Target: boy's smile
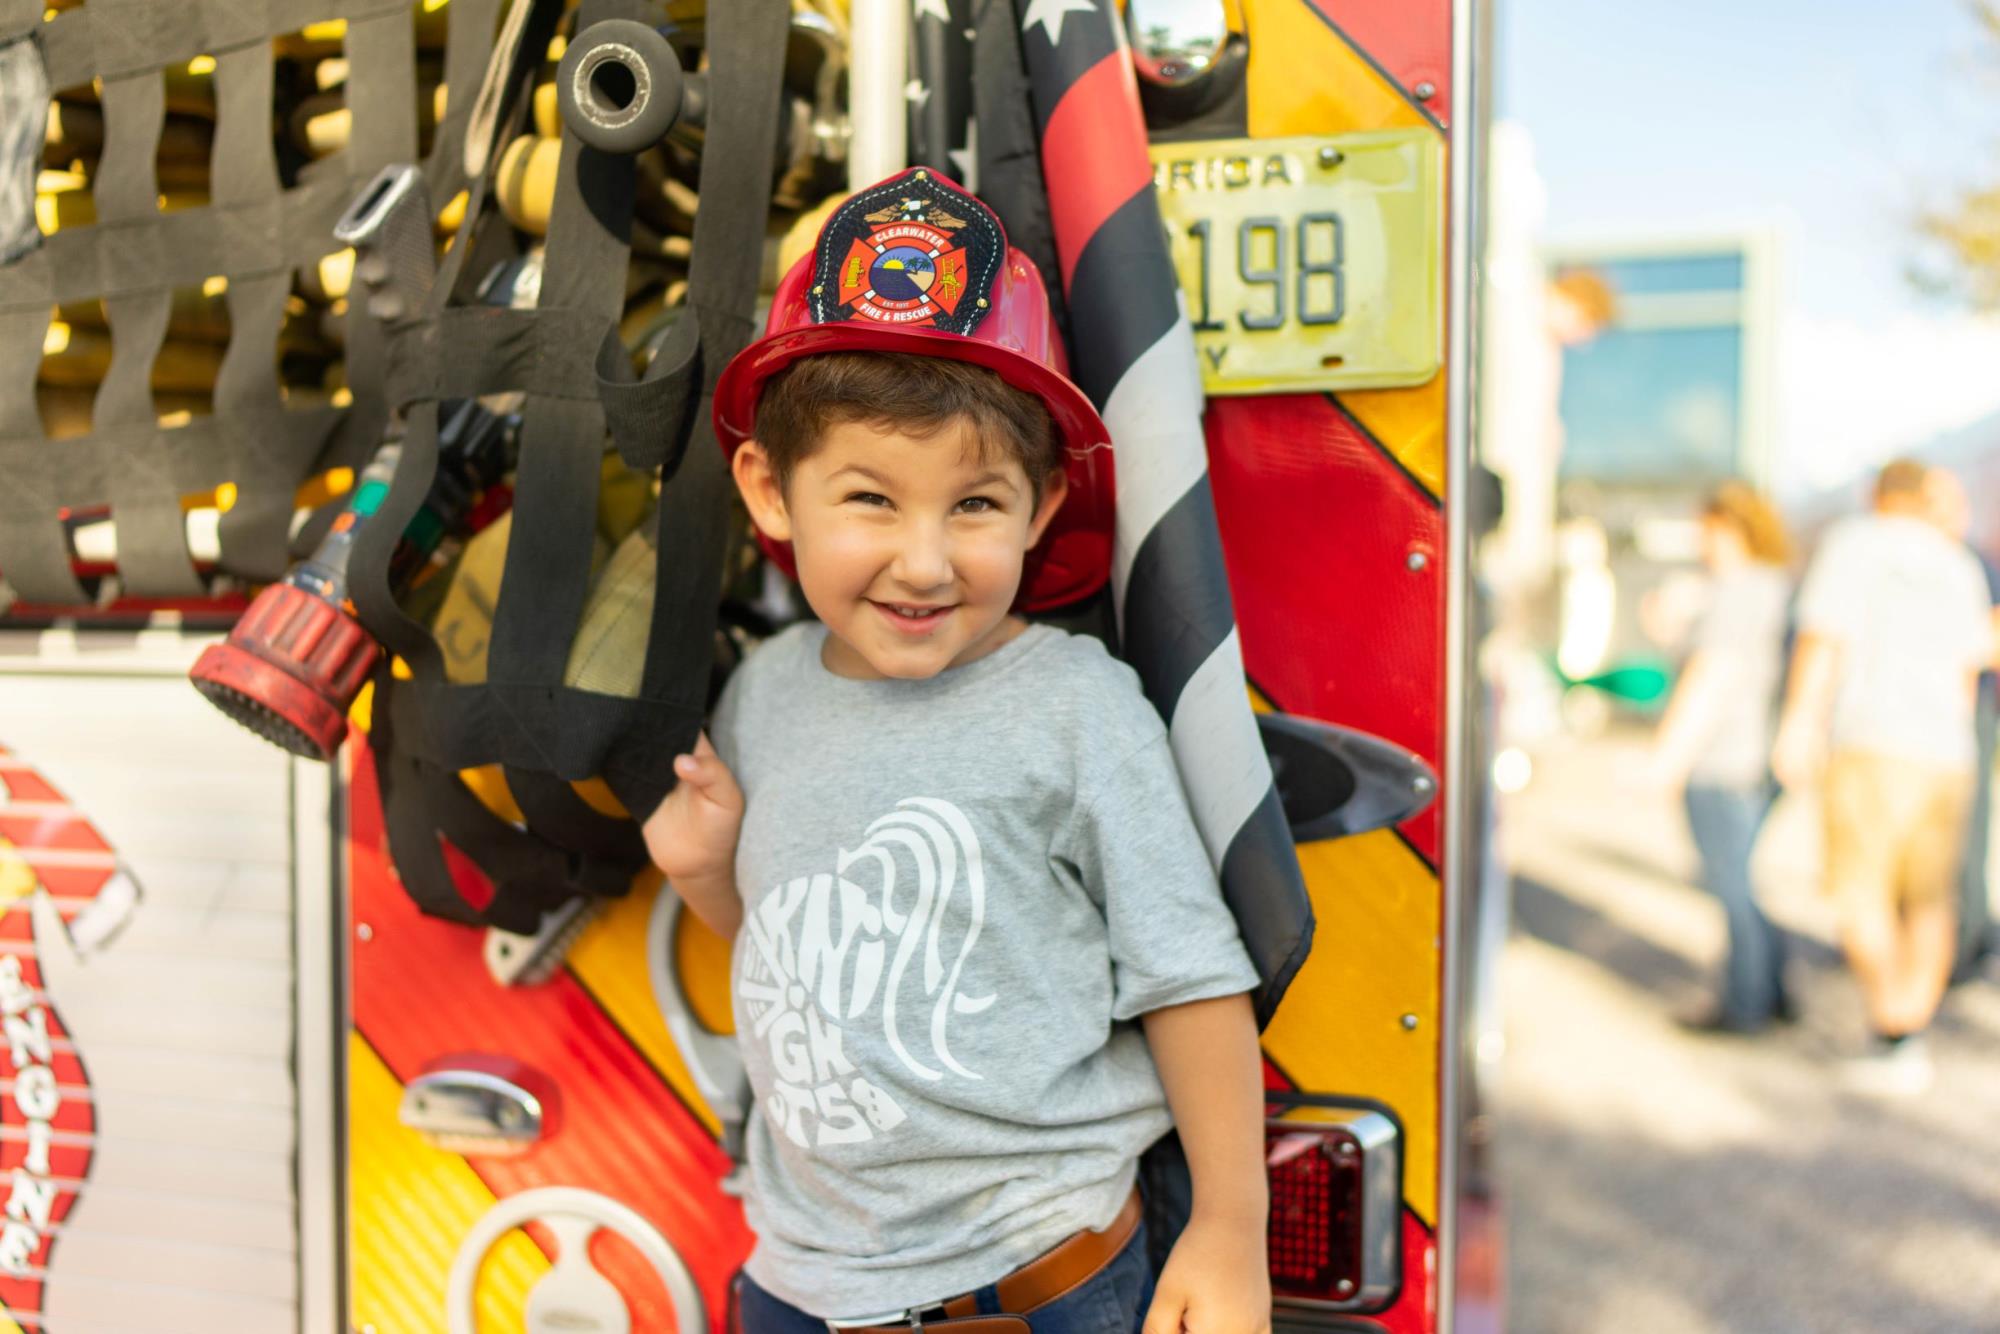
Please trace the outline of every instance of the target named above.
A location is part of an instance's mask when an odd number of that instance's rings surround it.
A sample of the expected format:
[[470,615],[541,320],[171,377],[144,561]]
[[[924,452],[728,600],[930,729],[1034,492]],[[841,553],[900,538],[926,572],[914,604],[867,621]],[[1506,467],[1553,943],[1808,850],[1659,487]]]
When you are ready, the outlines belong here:
[[908,435],[893,427],[851,420],[829,426],[816,449],[800,460],[781,492],[762,448],[750,440],[736,454],[737,479],[756,522],[772,538],[791,541],[805,598],[830,631],[823,659],[829,670],[849,677],[923,679],[983,656],[1014,637],[1021,625],[1010,613],[1020,586],[1023,562],[1064,497],[1063,474],[1053,472],[1038,502],[1020,462],[981,450],[966,421],[951,422],[930,437]]

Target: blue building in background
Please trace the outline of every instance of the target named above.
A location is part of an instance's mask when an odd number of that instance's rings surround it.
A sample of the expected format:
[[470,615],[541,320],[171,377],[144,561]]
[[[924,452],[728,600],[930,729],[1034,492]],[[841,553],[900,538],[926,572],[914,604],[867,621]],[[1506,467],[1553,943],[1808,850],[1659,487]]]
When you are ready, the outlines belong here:
[[1608,288],[1613,313],[1596,335],[1564,347],[1559,407],[1565,438],[1558,476],[1616,491],[1698,491],[1732,475],[1764,487],[1770,481],[1775,317],[1772,241],[1759,233],[1562,248],[1548,257],[1556,283],[1583,269]]
[[1775,238],[1767,232],[1627,239],[1552,249],[1544,254],[1557,314],[1580,303],[1591,310],[1587,321],[1556,329],[1561,346],[1557,402],[1561,439],[1556,467],[1557,658],[1565,675],[1580,677],[1661,652],[1660,620],[1641,615],[1649,596],[1660,590],[1656,603],[1688,602],[1694,595],[1691,577],[1698,554],[1698,511],[1706,492],[1729,477],[1770,489],[1775,453],[1776,333]]

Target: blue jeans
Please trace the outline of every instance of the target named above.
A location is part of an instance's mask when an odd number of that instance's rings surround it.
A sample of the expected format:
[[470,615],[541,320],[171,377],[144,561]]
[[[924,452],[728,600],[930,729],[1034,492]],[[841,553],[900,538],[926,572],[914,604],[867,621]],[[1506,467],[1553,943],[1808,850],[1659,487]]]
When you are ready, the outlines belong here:
[[[1032,1334],[1138,1334],[1152,1297],[1155,1277],[1147,1257],[1145,1228],[1143,1222],[1116,1257],[1093,1277],[1055,1301],[1026,1316]],[[742,1334],[830,1334],[826,1322],[769,1294],[743,1273],[738,1292]],[[974,1291],[980,1315],[1001,1313],[996,1287],[989,1284]]]
[[1684,796],[1690,829],[1701,859],[1703,884],[1722,902],[1727,919],[1728,945],[1720,1004],[1720,1017],[1731,1026],[1747,1030],[1764,1027],[1785,1004],[1782,980],[1783,948],[1781,935],[1755,904],[1750,874],[1751,854],[1772,798],[1769,790],[1690,784]]

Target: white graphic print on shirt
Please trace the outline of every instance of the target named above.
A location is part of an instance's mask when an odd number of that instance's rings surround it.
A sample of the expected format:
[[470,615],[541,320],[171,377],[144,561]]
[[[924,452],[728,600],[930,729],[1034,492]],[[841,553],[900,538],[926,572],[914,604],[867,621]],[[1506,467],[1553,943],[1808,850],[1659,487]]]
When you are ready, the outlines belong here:
[[[995,995],[969,996],[960,991],[962,971],[977,942],[987,909],[979,838],[963,812],[949,801],[911,797],[869,825],[859,848],[838,850],[834,872],[795,877],[766,893],[743,923],[750,940],[736,985],[751,1022],[751,1039],[767,1044],[774,1080],[764,1108],[772,1124],[800,1148],[863,1141],[896,1129],[908,1116],[889,1094],[859,1073],[844,1052],[843,1025],[878,1023],[887,1046],[910,1076],[929,1081],[983,1078],[951,1054],[947,1031],[951,1016],[978,1014],[993,1004]],[[913,1052],[906,1027],[923,1034],[923,1019],[903,1012],[905,976],[921,951],[921,997],[929,1004],[926,1050]],[[962,930],[952,959],[950,935]],[[962,893],[964,909],[948,912]],[[867,887],[871,867],[880,883]]]

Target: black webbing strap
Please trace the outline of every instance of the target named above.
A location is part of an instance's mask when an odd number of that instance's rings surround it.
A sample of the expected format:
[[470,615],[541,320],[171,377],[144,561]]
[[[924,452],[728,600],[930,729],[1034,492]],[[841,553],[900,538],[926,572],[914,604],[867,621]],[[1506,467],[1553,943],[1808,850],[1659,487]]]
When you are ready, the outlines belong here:
[[631,358],[615,325],[600,342],[593,366],[595,390],[603,406],[607,429],[625,464],[637,470],[661,469],[663,478],[671,478],[678,469],[688,443],[691,414],[698,405],[701,347],[698,317],[691,306],[682,311],[642,377],[634,378]]
[[693,239],[694,265],[683,319],[693,319],[698,340],[700,396],[682,425],[690,434],[675,482],[662,493],[656,560],[656,590],[641,695],[664,708],[656,725],[670,745],[662,765],[639,751],[611,756],[603,773],[629,810],[650,813],[672,785],[671,754],[690,748],[705,714],[732,487],[713,428],[712,400],[721,371],[755,334],[753,310],[769,203],[768,165],[776,149],[782,96],[780,76],[789,15],[781,4],[731,6],[726,22],[711,14],[709,36],[711,102]]
[[[98,0],[47,18],[34,0],[0,0],[0,39],[30,37],[53,89],[101,81],[105,139],[93,177],[96,225],[66,227],[0,272],[0,472],[0,580],[35,602],[81,603],[58,510],[111,506],[124,588],[135,594],[198,594],[202,589],[186,550],[180,497],[235,483],[237,502],[220,517],[221,566],[230,573],[267,580],[283,573],[295,489],[316,467],[357,464],[374,452],[385,421],[380,334],[359,303],[351,303],[345,346],[354,410],[288,405],[277,381],[276,345],[293,270],[339,249],[329,230],[357,187],[389,161],[410,159],[417,147],[415,43],[409,0]],[[292,189],[281,189],[271,141],[272,39],[329,18],[346,20],[350,141],[343,150],[308,164]],[[231,335],[214,388],[213,413],[168,430],[157,426],[150,394],[152,364],[163,342],[174,288],[197,287],[217,275],[227,280]],[[91,433],[52,444],[43,435],[33,385],[52,306],[103,299],[114,355],[96,396]],[[157,211],[154,163],[164,116],[162,71],[201,54],[215,59],[215,119],[208,203],[167,213]],[[484,67],[499,0],[453,0],[446,64],[453,78]],[[462,177],[458,150],[471,99],[470,85],[438,133],[431,178],[454,191]]]
[[[489,655],[489,682],[512,698],[518,725],[531,736],[550,737],[561,728],[560,709],[540,706],[536,692],[561,690],[569,651],[588,594],[604,438],[604,411],[595,400],[530,393],[523,410],[520,455],[515,484],[517,510],[496,605]],[[565,129],[541,278],[539,309],[566,312],[604,329],[622,315],[635,188],[633,158],[594,150]],[[578,15],[578,33],[602,19],[639,17],[642,7],[619,0],[587,0]]]
[[237,503],[220,517],[219,535],[222,546],[247,569],[282,570],[289,560],[287,537],[296,479],[304,475],[326,440],[286,429],[287,415],[271,354],[283,325],[292,274],[277,232],[282,220],[275,146],[258,112],[272,104],[273,62],[263,47],[252,44],[218,55],[215,80],[218,115],[211,170],[211,201],[224,206],[229,243],[248,272],[237,276],[226,292],[232,335],[215,383],[215,413],[238,492]]
[[[487,210],[487,178],[474,182],[462,231],[434,282],[423,316],[395,330],[387,397],[406,406],[403,456],[389,494],[354,552],[355,600],[363,619],[411,666],[410,682],[378,672],[375,715],[401,743],[377,742],[385,766],[397,775],[384,789],[391,853],[420,907],[459,920],[479,920],[511,930],[534,930],[541,912],[570,894],[621,894],[646,858],[635,828],[590,809],[561,778],[560,758],[547,752],[568,645],[587,593],[604,432],[594,386],[597,341],[621,314],[633,192],[631,159],[608,159],[566,135],[535,310],[447,306],[478,230],[505,225]],[[525,639],[543,656],[523,666],[519,617],[503,648],[502,614],[497,612],[484,685],[448,687],[431,633],[396,606],[385,578],[392,546],[434,478],[437,459],[437,399],[497,391],[525,390],[516,495],[500,598],[549,607],[546,624]],[[502,104],[474,131],[497,139],[510,131],[526,106],[525,93],[561,6],[543,2],[530,12],[515,49],[499,51]],[[492,760],[448,758],[497,743],[508,784],[531,826],[519,830],[484,809],[460,783],[455,771]],[[446,872],[437,841],[441,835],[480,866],[497,887],[494,903],[472,918]],[[591,0],[578,16],[579,25],[638,12],[622,0]]]
[[[379,516],[357,542],[355,601],[363,619],[410,667],[413,680],[396,683],[387,696],[402,743],[418,746],[429,763],[453,771],[496,762],[570,781],[602,774],[629,810],[644,814],[671,787],[671,756],[690,745],[703,717],[713,655],[713,621],[726,535],[727,481],[708,421],[708,398],[721,365],[748,340],[770,185],[765,165],[775,154],[787,7],[778,0],[716,7],[705,29],[715,97],[707,132],[691,285],[682,339],[698,339],[695,360],[676,352],[655,375],[635,383],[628,421],[678,420],[692,444],[663,498],[654,616],[640,696],[629,700],[566,687],[562,679],[586,594],[607,411],[600,403],[566,393],[531,392],[525,405],[514,522],[497,605],[486,683],[449,685],[429,630],[402,613],[379,578],[400,523],[414,512],[436,464],[434,399],[408,403],[403,463]],[[606,157],[566,136],[547,242],[538,319],[560,310],[597,323],[592,352],[621,311],[631,199],[631,160]],[[455,388],[490,392],[523,387],[479,366],[475,377],[446,372]],[[637,457],[669,462],[681,442],[654,426],[663,443],[634,443]],[[692,389],[698,364],[702,399],[676,411],[665,399],[669,385]],[[634,10],[605,0],[585,7],[578,26]],[[438,335],[399,335],[431,344],[448,360],[453,347]],[[592,831],[573,827],[570,837],[583,843]]]
[[429,320],[396,329],[390,337],[390,365],[386,373],[390,401],[410,402],[435,395],[439,399],[470,397],[489,391],[486,387],[500,382],[540,397],[597,402],[598,343],[607,325],[597,314],[570,309],[519,309],[474,305],[448,307]]
[[[354,551],[355,601],[362,618],[411,669],[408,681],[378,672],[375,707],[393,854],[418,900],[467,920],[438,848],[440,835],[480,865],[500,888],[500,899],[476,920],[523,930],[534,907],[571,895],[621,893],[647,858],[635,824],[606,816],[578,797],[572,781],[601,774],[629,811],[647,813],[671,785],[671,757],[691,744],[705,712],[726,533],[727,481],[709,423],[709,400],[719,368],[748,341],[771,185],[763,165],[775,156],[787,6],[778,0],[714,7],[705,29],[715,108],[707,127],[689,299],[673,334],[644,377],[635,379],[615,329],[624,295],[633,191],[631,159],[606,157],[565,136],[535,310],[445,307],[468,284],[461,267],[491,233],[485,179],[473,184],[466,223],[437,279],[424,318],[392,331],[390,401],[405,404],[403,457],[389,495]],[[396,606],[385,576],[395,537],[420,502],[437,466],[437,399],[507,390],[527,391],[512,523],[484,683],[449,684],[432,634]],[[639,698],[607,696],[562,684],[588,588],[602,458],[607,431],[627,463],[673,479],[663,494],[653,619]],[[492,140],[506,142],[545,36],[546,4],[530,12],[518,59],[495,88],[508,104],[492,116]],[[458,780],[457,771],[498,762],[528,823],[522,830],[486,811]],[[623,0],[591,0],[577,26],[638,12]]]
[[[490,925],[525,935],[538,929],[542,914],[573,896],[612,897],[625,891],[645,857],[641,847],[637,863],[570,852],[492,815],[451,771],[440,769],[395,742],[393,724],[379,715],[370,735],[386,832],[399,879],[418,907],[427,914],[468,925]],[[494,887],[494,899],[485,908],[474,908],[460,890],[446,860],[441,840],[447,841],[479,866]]]
[[147,273],[155,269],[160,236],[149,222],[157,215],[155,157],[165,112],[158,71],[105,75],[100,82],[106,134],[94,190],[98,229],[122,239],[105,252],[107,271],[119,294],[104,296],[103,305],[113,338],[112,361],[98,388],[93,411],[93,433],[114,442],[123,464],[107,481],[126,588],[138,596],[195,597],[204,591],[186,550],[180,498],[173,488],[171,452],[175,444],[157,424],[150,383],[153,362],[164,341],[171,306],[172,290],[145,286]]
[[1029,86],[1021,51],[1019,21],[1013,0],[975,0],[973,95],[976,122],[979,195],[998,214],[1011,245],[1025,252],[1040,270],[1056,323],[1068,342],[1069,327],[1040,157]]
[[559,845],[592,860],[625,867],[626,880],[649,859],[638,825],[630,819],[617,819],[600,812],[581,799],[574,787],[545,773],[506,766],[502,769],[510,790],[532,830],[554,833]]

